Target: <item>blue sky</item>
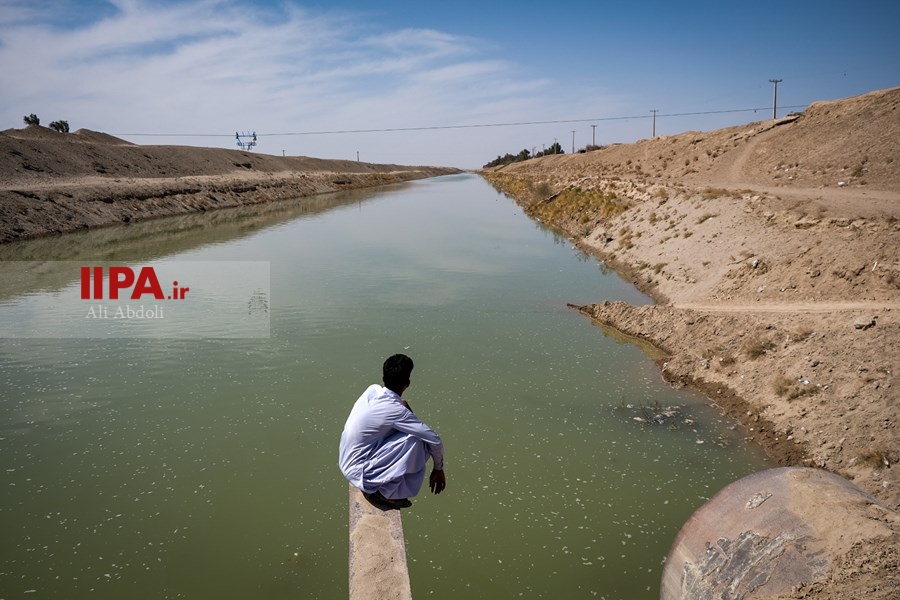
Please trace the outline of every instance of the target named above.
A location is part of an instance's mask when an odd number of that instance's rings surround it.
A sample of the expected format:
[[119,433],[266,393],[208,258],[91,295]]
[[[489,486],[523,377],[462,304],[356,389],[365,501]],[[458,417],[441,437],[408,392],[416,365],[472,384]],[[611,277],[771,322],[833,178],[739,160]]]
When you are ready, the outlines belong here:
[[22,115],[36,113],[44,124],[63,118],[73,127],[108,132],[138,143],[234,147],[234,131],[254,130],[260,135],[257,152],[369,161],[478,167],[502,153],[545,148],[557,139],[567,152],[587,143],[632,142],[652,134],[651,109],[658,109],[657,135],[709,129],[770,118],[774,78],[778,78],[778,106],[796,107],[900,85],[900,3],[890,0],[770,2],[587,1],[445,2],[302,0],[243,2],[230,0],[0,0],[0,129],[23,126]]

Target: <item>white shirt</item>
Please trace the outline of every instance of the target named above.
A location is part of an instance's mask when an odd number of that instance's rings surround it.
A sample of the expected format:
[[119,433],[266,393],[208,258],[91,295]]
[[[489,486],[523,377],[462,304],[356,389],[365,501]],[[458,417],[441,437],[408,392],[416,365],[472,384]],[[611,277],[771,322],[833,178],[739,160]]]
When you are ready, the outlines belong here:
[[387,468],[401,476],[407,472],[406,465],[372,465],[372,458],[385,440],[398,431],[415,437],[423,441],[434,462],[434,469],[443,470],[443,445],[439,435],[415,416],[412,411],[404,406],[400,396],[391,390],[380,385],[374,384],[367,388],[355,403],[347,420],[341,436],[339,462],[340,467],[346,478],[355,486],[361,489],[367,489],[364,481],[366,472],[378,467],[382,470]]

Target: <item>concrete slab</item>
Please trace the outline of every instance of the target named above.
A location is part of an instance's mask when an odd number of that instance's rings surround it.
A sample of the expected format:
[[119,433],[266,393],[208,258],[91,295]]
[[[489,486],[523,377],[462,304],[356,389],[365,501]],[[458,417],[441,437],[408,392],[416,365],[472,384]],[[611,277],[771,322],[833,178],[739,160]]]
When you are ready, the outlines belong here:
[[369,503],[358,489],[349,484],[349,600],[412,600],[401,515],[401,511],[396,509],[384,510]]

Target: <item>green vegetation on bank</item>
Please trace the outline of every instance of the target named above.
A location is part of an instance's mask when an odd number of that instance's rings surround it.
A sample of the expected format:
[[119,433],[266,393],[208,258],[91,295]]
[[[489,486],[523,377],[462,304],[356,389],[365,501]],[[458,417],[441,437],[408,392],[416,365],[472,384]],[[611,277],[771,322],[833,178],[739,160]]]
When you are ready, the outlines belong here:
[[[561,146],[557,141],[551,147],[532,155],[527,149],[521,150],[518,154],[514,155],[508,153],[503,156],[499,156],[485,165],[481,168],[487,168],[501,166],[534,158],[565,153]],[[579,154],[601,149],[604,147],[590,144],[576,151]]]
[[599,188],[583,188],[576,185],[567,186],[555,192],[547,181],[536,182],[527,177],[517,176],[496,172],[487,172],[482,174],[496,189],[516,199],[530,215],[546,223],[570,232],[574,235],[585,235],[600,223],[606,222],[629,209],[633,203],[626,198],[620,198],[613,187]]
[[[54,121],[49,124],[49,128],[60,133],[69,133],[69,123],[65,120],[60,120],[58,121]],[[40,124],[40,119],[36,114],[32,113],[23,117],[23,120],[26,126],[32,126],[30,125],[39,126]]]
[[503,156],[498,156],[496,159],[485,164],[482,168],[487,168],[510,164],[515,162],[519,162],[547,155],[560,154],[565,153],[559,143],[556,142],[545,150],[532,155],[527,149],[521,150],[518,154],[514,155],[508,153]]

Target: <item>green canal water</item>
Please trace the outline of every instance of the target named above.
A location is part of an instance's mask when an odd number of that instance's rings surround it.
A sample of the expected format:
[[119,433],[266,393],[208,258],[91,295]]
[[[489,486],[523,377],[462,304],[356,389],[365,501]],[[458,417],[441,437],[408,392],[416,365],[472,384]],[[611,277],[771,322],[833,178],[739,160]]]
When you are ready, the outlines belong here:
[[[650,359],[637,347],[608,336],[565,305],[615,299],[640,304],[650,300],[557,235],[532,222],[514,203],[474,175],[457,175],[381,189],[161,220],[0,247],[0,318],[12,323],[31,317],[35,298],[48,300],[79,287],[78,273],[53,261],[87,264],[256,261],[269,262],[268,338],[68,338],[66,323],[54,324],[61,337],[0,339],[0,599],[282,599],[347,597],[347,487],[336,465],[339,435],[351,405],[367,385],[379,381],[382,359],[395,352],[409,353],[417,364],[405,399],[445,439],[448,488],[440,497],[420,495],[403,515],[412,586],[415,598],[656,598],[664,558],[677,531],[693,511],[726,483],[772,465],[700,396],[666,386]],[[637,421],[674,406],[678,413],[660,426]],[[21,261],[38,261],[43,268],[22,272]]]

